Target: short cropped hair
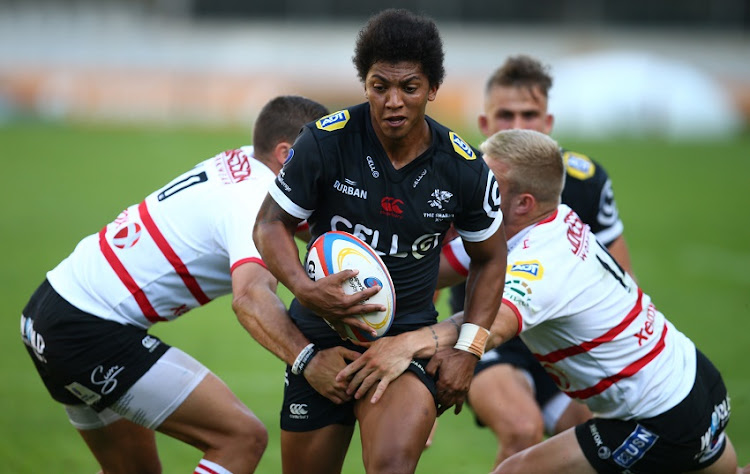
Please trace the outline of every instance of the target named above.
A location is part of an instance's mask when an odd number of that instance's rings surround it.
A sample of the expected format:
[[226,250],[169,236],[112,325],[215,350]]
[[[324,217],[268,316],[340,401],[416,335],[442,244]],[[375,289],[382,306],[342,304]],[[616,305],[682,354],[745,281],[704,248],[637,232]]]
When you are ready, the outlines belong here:
[[391,63],[406,61],[419,63],[431,86],[440,85],[445,77],[443,43],[435,21],[425,16],[420,16],[404,9],[386,9],[371,18],[358,34],[353,62],[357,70],[359,79],[364,83],[372,65],[380,61]]
[[549,66],[543,64],[538,60],[526,55],[518,55],[509,57],[502,66],[501,66],[491,75],[486,84],[485,93],[489,93],[495,86],[510,87],[521,87],[529,89],[538,88],[546,99],[553,84],[553,80],[549,70]]
[[275,97],[263,106],[254,124],[252,141],[256,153],[260,155],[272,152],[276,145],[282,141],[293,143],[304,124],[308,123],[328,114],[328,109],[320,103],[301,96],[287,95]]
[[508,166],[508,171],[504,177],[507,181],[510,193],[515,194],[528,193],[533,195],[538,202],[559,204],[565,178],[565,170],[561,150],[557,142],[545,134],[532,130],[512,129],[497,132],[486,140],[479,147],[488,161],[495,160],[504,163]]

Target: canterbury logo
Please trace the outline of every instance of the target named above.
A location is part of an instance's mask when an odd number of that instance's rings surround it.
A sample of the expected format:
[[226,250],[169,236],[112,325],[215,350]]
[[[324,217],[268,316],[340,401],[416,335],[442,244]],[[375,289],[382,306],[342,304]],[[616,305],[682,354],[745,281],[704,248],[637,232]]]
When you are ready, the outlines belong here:
[[307,415],[308,411],[307,406],[307,404],[290,404],[289,409],[291,414],[294,415]]

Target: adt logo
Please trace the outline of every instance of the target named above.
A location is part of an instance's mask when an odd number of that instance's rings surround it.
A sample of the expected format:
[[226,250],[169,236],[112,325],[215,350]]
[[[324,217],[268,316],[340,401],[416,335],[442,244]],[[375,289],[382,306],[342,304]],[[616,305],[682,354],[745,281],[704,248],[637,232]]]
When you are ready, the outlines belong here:
[[350,117],[348,110],[342,110],[326,116],[320,119],[316,123],[316,128],[326,131],[331,131],[338,130],[344,128]]
[[539,261],[533,260],[535,261],[516,262],[508,266],[507,274],[510,275],[516,276],[530,280],[538,280],[542,278],[543,274],[543,268]]
[[474,152],[470,146],[460,137],[454,132],[450,132],[449,136],[452,143],[453,147],[456,152],[467,160],[475,160],[476,156]]

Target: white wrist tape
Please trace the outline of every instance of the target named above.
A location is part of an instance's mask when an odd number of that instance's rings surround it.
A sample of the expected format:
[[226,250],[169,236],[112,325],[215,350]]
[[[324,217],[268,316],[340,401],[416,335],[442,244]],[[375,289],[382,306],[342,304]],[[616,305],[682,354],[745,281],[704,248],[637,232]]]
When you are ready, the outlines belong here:
[[490,333],[489,330],[475,324],[469,323],[463,323],[460,332],[458,340],[454,346],[455,349],[466,351],[471,353],[481,358],[484,353],[485,345]]
[[301,351],[295,360],[291,368],[291,372],[295,375],[299,375],[303,373],[305,368],[313,357],[317,352],[314,344],[310,343]]

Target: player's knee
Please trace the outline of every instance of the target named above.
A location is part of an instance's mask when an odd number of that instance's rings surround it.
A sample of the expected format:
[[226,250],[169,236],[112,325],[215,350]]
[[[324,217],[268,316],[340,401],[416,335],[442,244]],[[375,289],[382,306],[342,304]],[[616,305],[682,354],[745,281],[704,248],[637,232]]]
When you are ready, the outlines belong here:
[[543,420],[532,417],[519,417],[512,422],[501,426],[498,438],[507,454],[506,455],[513,454],[542,441],[544,434]]
[[250,414],[246,421],[238,434],[238,442],[242,445],[240,449],[245,452],[254,459],[259,459],[267,447],[268,441],[268,434],[267,430],[260,420]]
[[366,470],[367,473],[398,474],[404,474],[413,473],[416,468],[416,463],[417,459],[413,459],[413,456],[406,456],[396,453],[386,456],[378,456],[367,463]]

